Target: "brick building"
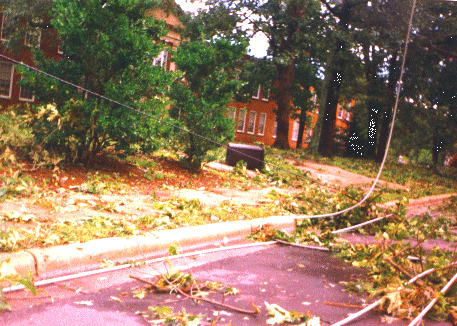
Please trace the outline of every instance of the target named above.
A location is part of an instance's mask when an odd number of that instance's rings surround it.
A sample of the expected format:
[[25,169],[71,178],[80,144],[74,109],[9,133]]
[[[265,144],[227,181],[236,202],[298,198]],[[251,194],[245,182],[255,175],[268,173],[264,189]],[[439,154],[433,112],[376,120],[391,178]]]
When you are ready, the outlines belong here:
[[[260,142],[266,145],[273,145],[276,135],[276,118],[275,111],[277,107],[276,103],[267,90],[263,90],[259,87],[257,95],[248,103],[235,102],[229,105],[229,115],[234,121],[236,126],[235,135],[235,141],[249,143]],[[21,77],[12,63],[0,58],[0,111],[12,105],[18,104],[33,103],[35,99],[33,94],[30,90],[20,87],[17,83]],[[27,34],[24,40],[24,46],[17,55],[6,53],[4,47],[0,43],[0,53],[10,56],[17,60],[33,66],[32,53],[32,44],[36,44],[44,53],[46,58],[61,59],[63,54],[59,48],[60,43],[58,37],[52,29],[37,30],[35,34]],[[178,18],[182,10],[173,0],[166,0],[156,9],[150,11],[151,15],[166,22],[168,30],[168,34],[163,40],[173,51],[178,47],[181,40],[179,29],[182,25]],[[350,111],[339,106],[337,112],[336,129],[337,133],[347,129],[347,123],[351,118]],[[163,66],[167,70],[176,70],[175,66],[170,57],[169,51],[162,51],[152,64]],[[307,147],[313,133],[313,129],[317,120],[318,109],[316,104],[316,109],[307,113],[311,117],[312,125],[306,127],[302,148]],[[299,124],[298,120],[290,119],[289,136],[289,145],[294,149],[297,145]],[[8,23],[1,13],[1,39],[3,43],[8,37],[6,29]],[[316,98],[312,99],[316,103]]]
[[[24,41],[24,46],[19,50],[17,54],[6,50],[3,44],[9,37],[7,30],[8,22],[3,14],[0,13],[1,24],[0,29],[0,53],[34,67],[32,51],[33,46],[39,47],[44,52],[45,58],[49,59],[60,60],[63,55],[59,48],[60,42],[58,37],[53,29],[41,29],[37,28],[35,32],[26,34]],[[20,104],[33,103],[35,100],[33,93],[29,90],[19,86],[18,81],[22,78],[13,64],[5,59],[0,58],[0,112],[10,106]],[[172,0],[167,0],[162,3],[168,7],[162,9],[161,7],[155,9],[150,12],[156,19],[160,19],[166,22],[168,30],[168,34],[162,41],[175,51],[180,42],[180,35],[177,29],[182,25],[175,14],[170,10],[174,5],[178,13],[182,9]],[[175,66],[170,60],[169,51],[162,51],[154,61],[153,65],[160,65],[169,70],[175,70]]]
[[[253,97],[249,103],[244,103],[238,102],[230,104],[229,109],[229,116],[235,122],[236,128],[235,141],[249,143],[259,142],[268,145],[272,145],[276,137],[276,116],[274,112],[277,108],[277,104],[269,95],[269,91],[264,91],[259,87],[257,95]],[[354,100],[345,108],[338,104],[336,124],[335,125],[337,135],[341,133],[348,128],[348,124],[351,119],[350,107],[354,106]],[[305,133],[302,143],[302,148],[307,148],[312,137],[314,128],[317,121],[318,113],[317,99],[315,95],[312,100],[315,104],[315,109],[307,114],[312,124],[305,126]],[[289,119],[289,146],[296,149],[299,129],[299,120]]]

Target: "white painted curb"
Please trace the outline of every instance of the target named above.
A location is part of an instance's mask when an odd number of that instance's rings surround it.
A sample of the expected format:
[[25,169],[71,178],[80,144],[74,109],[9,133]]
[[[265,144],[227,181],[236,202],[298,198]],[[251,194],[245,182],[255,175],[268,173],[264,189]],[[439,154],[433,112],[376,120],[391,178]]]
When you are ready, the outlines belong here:
[[60,276],[99,268],[104,259],[124,264],[127,260],[143,260],[165,255],[170,245],[177,244],[185,251],[194,250],[204,247],[223,245],[225,237],[230,242],[242,240],[249,236],[251,232],[263,225],[270,224],[273,228],[291,232],[295,231],[295,219],[291,216],[274,216],[246,221],[227,222],[175,229],[158,231],[146,236],[134,236],[127,238],[109,238],[93,240],[87,242],[44,248],[39,248],[11,253],[0,254],[0,261],[8,259],[19,274],[26,275],[30,272],[40,279]]

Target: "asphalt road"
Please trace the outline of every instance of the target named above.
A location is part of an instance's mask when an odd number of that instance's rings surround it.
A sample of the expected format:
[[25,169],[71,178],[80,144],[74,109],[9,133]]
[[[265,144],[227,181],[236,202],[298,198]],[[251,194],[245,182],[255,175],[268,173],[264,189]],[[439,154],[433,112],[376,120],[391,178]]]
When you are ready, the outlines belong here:
[[[131,279],[129,274],[152,281],[157,274],[165,271],[163,263],[92,276],[51,285],[39,289],[38,297],[33,297],[30,293],[23,291],[5,294],[13,308],[13,312],[0,314],[0,325],[23,326],[39,325],[44,326],[123,326],[150,325],[137,311],[147,312],[148,306],[165,305],[173,307],[175,312],[181,311],[183,307],[191,314],[206,314],[208,318],[214,318],[217,313],[221,315],[218,325],[266,325],[267,317],[264,302],[275,303],[287,310],[304,312],[308,311],[321,318],[322,325],[331,325],[360,309],[329,305],[328,303],[362,304],[363,297],[345,292],[339,282],[359,279],[363,274],[360,270],[347,265],[325,252],[285,246],[273,245],[265,247],[258,247],[226,251],[178,260],[173,263],[176,268],[189,269],[198,281],[218,281],[240,290],[240,294],[225,297],[225,303],[251,310],[250,301],[262,309],[262,313],[254,316],[236,312],[207,303],[196,304],[189,299],[179,298],[174,294],[157,294],[149,293],[142,299],[135,298],[134,293],[145,286],[141,282]],[[383,314],[374,310],[349,325],[387,325],[382,320]],[[451,323],[425,321],[426,326],[449,325]],[[409,321],[393,320],[390,326],[407,325]],[[220,300],[221,294],[212,294],[210,298]]]

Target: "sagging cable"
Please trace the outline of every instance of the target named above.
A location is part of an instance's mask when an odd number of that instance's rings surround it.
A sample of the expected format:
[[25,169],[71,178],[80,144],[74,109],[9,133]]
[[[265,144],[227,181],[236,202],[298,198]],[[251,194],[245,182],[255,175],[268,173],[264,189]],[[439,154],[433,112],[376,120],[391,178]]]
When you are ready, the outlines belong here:
[[403,54],[401,69],[399,79],[397,85],[395,104],[393,110],[391,125],[385,151],[384,156],[377,175],[371,187],[368,192],[363,198],[363,199],[354,205],[343,210],[331,213],[320,214],[312,215],[301,215],[293,217],[296,219],[305,219],[322,218],[336,216],[351,211],[360,206],[369,198],[378,182],[386,161],[393,133],[397,112],[400,95],[403,82],[403,76],[405,67],[406,57],[408,49],[408,45],[410,40],[411,35],[412,23],[416,6],[416,0],[414,0],[412,6],[408,27]]

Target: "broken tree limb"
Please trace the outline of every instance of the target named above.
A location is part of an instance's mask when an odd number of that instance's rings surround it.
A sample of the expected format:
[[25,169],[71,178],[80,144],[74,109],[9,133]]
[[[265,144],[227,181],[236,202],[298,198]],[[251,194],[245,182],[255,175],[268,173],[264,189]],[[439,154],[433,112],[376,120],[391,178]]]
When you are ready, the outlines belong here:
[[356,305],[343,303],[337,303],[324,301],[323,304],[327,305],[343,307],[352,308],[363,309],[364,307],[360,305]]
[[[361,316],[366,313],[375,308],[381,303],[383,299],[381,298],[363,309],[356,313],[352,314],[346,318],[336,323],[331,325],[332,326],[340,326],[345,325]],[[436,270],[432,268],[421,273],[410,279],[406,284],[411,284],[418,280],[418,279],[423,277],[435,271]],[[403,287],[400,287],[396,290],[399,291],[403,289]]]
[[[420,323],[422,319],[435,304],[438,300],[438,296],[437,295],[424,309],[408,326],[415,326],[419,324]],[[445,294],[456,280],[457,280],[457,272],[450,281],[444,286],[440,292],[440,293]]]
[[[195,301],[203,301],[232,310],[238,312],[255,315],[256,314],[260,313],[260,309],[252,303],[250,304],[253,308],[253,310],[247,310],[223,303],[210,299],[202,297],[197,297],[193,295],[190,295],[186,293],[179,288],[172,284],[169,280],[164,277],[162,278],[179,293],[184,296]],[[131,278],[152,286],[155,286],[155,284],[146,280],[140,278],[132,275],[128,276]]]
[[308,245],[293,243],[281,240],[276,239],[275,241],[280,244],[282,244],[297,247],[309,249],[324,251],[329,251],[329,248],[325,247],[316,246]]

